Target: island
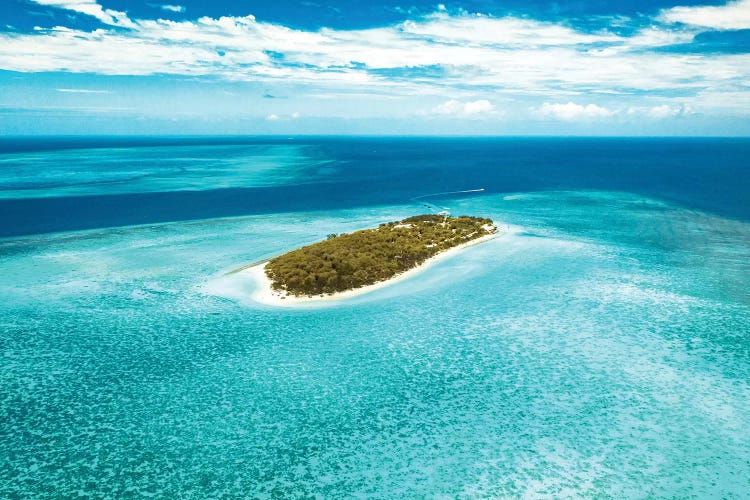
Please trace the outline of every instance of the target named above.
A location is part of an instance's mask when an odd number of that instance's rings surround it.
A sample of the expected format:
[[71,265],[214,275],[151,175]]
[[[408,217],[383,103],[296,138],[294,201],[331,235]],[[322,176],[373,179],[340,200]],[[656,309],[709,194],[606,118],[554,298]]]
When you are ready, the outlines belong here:
[[456,216],[428,214],[409,217],[399,221],[380,224],[377,228],[361,230],[346,234],[330,234],[325,240],[290,251],[264,262],[245,267],[260,283],[253,298],[263,303],[281,305],[311,301],[344,298],[362,294],[413,274],[438,258],[455,252],[464,247],[485,241],[499,235],[492,219],[468,216]]

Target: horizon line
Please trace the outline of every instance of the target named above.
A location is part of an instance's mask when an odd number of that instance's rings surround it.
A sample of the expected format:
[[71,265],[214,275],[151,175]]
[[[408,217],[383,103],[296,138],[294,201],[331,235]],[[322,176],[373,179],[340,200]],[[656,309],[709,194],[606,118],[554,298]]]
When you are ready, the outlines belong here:
[[217,133],[195,134],[132,134],[128,133],[114,134],[84,134],[73,133],[69,134],[24,134],[6,135],[0,134],[0,141],[12,140],[43,139],[49,139],[53,138],[64,139],[98,138],[125,139],[139,138],[146,139],[152,138],[179,139],[243,138],[272,139],[279,139],[290,140],[298,138],[391,138],[396,139],[401,138],[408,139],[412,138],[467,139],[517,139],[538,138],[561,139],[750,139],[750,135],[639,135],[635,134],[609,135],[524,134],[515,135],[505,134],[494,135],[490,134],[345,134],[254,134],[229,133],[223,134]]

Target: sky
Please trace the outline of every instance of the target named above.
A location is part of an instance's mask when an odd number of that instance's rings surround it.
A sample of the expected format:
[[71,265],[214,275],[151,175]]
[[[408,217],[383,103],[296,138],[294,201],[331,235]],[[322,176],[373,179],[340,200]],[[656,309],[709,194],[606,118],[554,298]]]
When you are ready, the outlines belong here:
[[557,0],[474,0],[439,3],[419,0],[272,0],[176,0],[172,3],[128,0],[0,0],[0,135],[92,134],[407,135],[565,135],[750,136],[750,0],[723,2],[680,0]]

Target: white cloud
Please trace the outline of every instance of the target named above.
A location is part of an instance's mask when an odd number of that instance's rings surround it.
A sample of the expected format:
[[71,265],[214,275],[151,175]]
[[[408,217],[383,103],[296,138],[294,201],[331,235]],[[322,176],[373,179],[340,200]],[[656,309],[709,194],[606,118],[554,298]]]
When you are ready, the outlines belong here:
[[651,118],[658,119],[674,118],[680,116],[686,116],[694,113],[691,107],[684,105],[672,106],[665,104],[651,107],[630,107],[627,112],[630,115],[643,115]]
[[647,114],[655,118],[666,118],[673,117],[677,116],[681,114],[682,110],[681,108],[673,108],[665,104],[666,105],[656,106],[652,107],[647,110]]
[[[443,103],[436,113],[478,116],[488,113],[485,103],[468,105],[473,95],[491,92],[499,98],[532,100],[527,106],[546,100],[554,103],[540,109],[551,117],[604,115],[596,109],[603,106],[623,108],[639,105],[639,96],[679,92],[682,97],[700,99],[705,106],[724,105],[726,95],[750,95],[750,54],[682,54],[648,49],[692,41],[696,30],[678,26],[652,26],[626,37],[607,31],[584,33],[563,25],[511,17],[497,18],[438,12],[427,17],[385,27],[356,30],[300,30],[258,21],[252,16],[209,18],[182,21],[130,19],[123,13],[104,9],[93,0],[34,0],[39,3],[91,14],[106,23],[131,29],[102,28],[89,32],[60,27],[30,33],[0,32],[0,69],[25,72],[57,71],[117,75],[142,75],[165,74],[218,78],[231,81],[294,82],[322,95],[339,95],[342,91],[378,98],[384,96],[420,96],[456,100],[456,104]],[[568,102],[582,95],[605,95],[623,102],[597,101],[593,108]],[[735,106],[736,112],[750,114],[750,106]]]
[[281,121],[296,120],[301,116],[299,112],[294,112],[290,114],[284,114],[280,115],[274,113],[267,115],[265,119],[268,121]]
[[680,23],[721,30],[737,30],[750,28],[750,0],[739,0],[720,6],[676,7],[662,11],[660,18],[663,22],[674,23]]
[[583,33],[559,24],[538,21],[530,19],[511,17],[495,18],[483,16],[450,16],[444,13],[436,13],[421,21],[407,21],[396,27],[400,32],[406,35],[424,38],[440,43],[460,43],[472,46],[502,46],[506,47],[527,46],[537,47],[542,46],[563,46],[623,41],[622,37],[606,32],[594,34]]
[[29,0],[39,5],[50,6],[73,11],[93,16],[105,24],[132,28],[133,24],[126,14],[123,12],[110,9],[105,9],[94,0]]
[[465,102],[463,102],[451,99],[437,106],[433,110],[433,114],[460,116],[467,117],[491,113],[494,109],[493,104],[487,100],[480,100]]
[[182,13],[186,11],[185,7],[181,5],[176,5],[165,4],[158,6],[163,10],[178,13]]
[[572,121],[598,119],[607,118],[616,114],[617,112],[595,104],[581,105],[571,102],[566,104],[558,103],[544,103],[542,107],[538,110],[539,114],[543,116],[565,121]]

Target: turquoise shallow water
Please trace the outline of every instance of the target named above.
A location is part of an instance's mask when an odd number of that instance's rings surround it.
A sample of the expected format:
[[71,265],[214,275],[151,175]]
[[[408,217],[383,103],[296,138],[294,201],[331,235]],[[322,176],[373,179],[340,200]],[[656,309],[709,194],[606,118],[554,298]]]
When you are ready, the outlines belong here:
[[[735,177],[743,157],[723,143],[685,163],[683,178],[648,159],[675,144],[644,142],[638,151],[614,155],[599,144],[564,143],[572,152],[568,163],[555,163],[543,154],[561,143],[430,142],[427,146],[394,142],[384,156],[380,143],[343,142],[349,158],[329,144],[293,148],[286,145],[138,148],[14,151],[0,158],[0,231],[0,296],[0,498],[47,497],[274,497],[745,498],[750,486],[750,228],[742,195],[747,177]],[[409,280],[336,305],[290,310],[234,301],[215,294],[212,284],[228,270],[325,237],[424,211],[424,200],[460,213],[491,217],[510,233],[442,261]],[[552,162],[533,189],[521,189],[537,162]],[[419,195],[480,187],[486,191],[415,199]],[[42,227],[69,229],[78,225],[90,229],[40,234]],[[629,174],[602,170],[608,157]],[[719,159],[704,170],[698,164],[708,156]],[[212,218],[239,211],[245,216]],[[48,221],[30,229],[26,221]]]
[[204,284],[224,270],[338,232],[364,227],[413,213],[411,205],[188,222],[6,239],[2,241],[2,328],[0,496],[57,495],[218,497],[223,496],[481,496],[741,497],[747,493],[750,462],[750,355],[747,339],[750,323],[750,225],[638,196],[613,192],[561,192],[502,194],[444,200],[454,211],[482,215],[523,227],[523,231],[472,248],[425,271],[421,276],[336,306],[293,311],[243,305],[205,293]]

